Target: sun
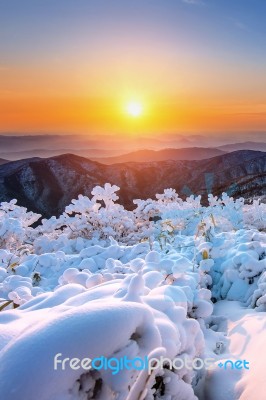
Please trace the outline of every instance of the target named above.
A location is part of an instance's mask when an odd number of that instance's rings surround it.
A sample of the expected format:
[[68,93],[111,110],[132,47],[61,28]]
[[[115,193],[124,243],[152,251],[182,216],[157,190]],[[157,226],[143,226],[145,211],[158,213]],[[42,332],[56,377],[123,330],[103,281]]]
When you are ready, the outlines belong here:
[[128,103],[126,107],[127,114],[131,116],[132,117],[136,118],[140,117],[143,113],[143,107],[141,103],[136,101],[132,101]]

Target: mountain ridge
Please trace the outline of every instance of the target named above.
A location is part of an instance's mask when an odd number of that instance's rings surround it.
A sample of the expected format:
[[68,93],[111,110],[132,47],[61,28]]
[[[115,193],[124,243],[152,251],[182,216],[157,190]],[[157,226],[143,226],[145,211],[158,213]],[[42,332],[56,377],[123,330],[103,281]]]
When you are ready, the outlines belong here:
[[188,148],[167,148],[159,150],[145,149],[135,151],[118,156],[106,157],[92,157],[91,159],[108,165],[112,164],[129,162],[132,161],[138,162],[151,161],[180,160],[196,160],[205,159],[224,154],[227,152],[215,148],[197,147],[190,147]]
[[266,151],[266,143],[264,142],[259,142],[245,141],[247,142],[243,142],[237,143],[227,144],[220,146],[214,147],[221,150],[222,150],[226,152],[230,152],[242,150],[265,151],[264,152]]
[[190,161],[176,160],[145,162],[141,163],[133,162],[119,164],[105,165],[89,159],[71,154],[66,154],[44,159],[35,158],[11,162],[0,166],[0,201],[8,201],[14,198],[18,198],[18,204],[22,205],[33,211],[41,213],[45,217],[59,215],[70,202],[80,194],[89,196],[94,186],[103,185],[107,182],[115,184],[121,188],[118,193],[121,204],[130,209],[134,208],[132,200],[138,198],[151,198],[165,189],[171,187],[177,191],[184,198],[191,194],[202,195],[205,202],[207,194],[211,192],[215,195],[219,195],[224,191],[235,197],[243,196],[247,199],[266,195],[266,152],[261,152],[244,150],[230,153],[205,160]]

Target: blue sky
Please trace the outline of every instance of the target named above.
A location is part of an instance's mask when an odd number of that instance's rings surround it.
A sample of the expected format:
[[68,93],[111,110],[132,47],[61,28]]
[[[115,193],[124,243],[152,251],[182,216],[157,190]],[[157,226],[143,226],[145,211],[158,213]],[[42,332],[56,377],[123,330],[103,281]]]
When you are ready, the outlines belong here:
[[246,56],[248,51],[260,59],[266,57],[266,2],[262,0],[207,0],[203,1],[191,0],[77,0],[0,0],[0,34],[1,58],[8,61],[21,60],[26,54],[33,57],[39,54],[44,54],[58,45],[67,45],[74,46],[76,36],[82,43],[82,35],[95,44],[111,35],[125,34],[125,27],[128,31],[127,35],[161,35],[162,39],[169,40],[173,46],[182,40],[190,42],[195,41],[195,46],[213,49],[217,46],[226,52],[235,51],[241,56]]

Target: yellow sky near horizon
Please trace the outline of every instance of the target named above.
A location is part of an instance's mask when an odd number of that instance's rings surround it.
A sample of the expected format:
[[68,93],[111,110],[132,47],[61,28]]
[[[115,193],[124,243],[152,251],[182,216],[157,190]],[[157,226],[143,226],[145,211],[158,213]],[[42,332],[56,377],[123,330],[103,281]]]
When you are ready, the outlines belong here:
[[[2,132],[35,132],[44,131],[49,132],[96,133],[147,134],[152,134],[177,132],[208,132],[260,130],[266,130],[266,104],[241,103],[226,104],[212,101],[199,101],[191,99],[164,99],[152,100],[136,95],[123,99],[119,98],[111,99],[94,99],[83,97],[43,97],[10,95],[4,96],[0,95],[0,126]],[[125,111],[126,104],[131,101],[139,101],[143,107],[143,114],[138,118],[131,118]]]

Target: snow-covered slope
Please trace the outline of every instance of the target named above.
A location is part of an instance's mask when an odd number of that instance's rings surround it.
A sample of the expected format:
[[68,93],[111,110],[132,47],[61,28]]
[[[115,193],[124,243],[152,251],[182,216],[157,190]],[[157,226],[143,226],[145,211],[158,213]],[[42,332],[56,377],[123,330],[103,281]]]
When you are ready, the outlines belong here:
[[246,360],[249,364],[249,369],[234,370],[219,368],[208,372],[204,384],[198,394],[203,400],[245,400],[256,399],[261,400],[265,398],[265,360],[266,356],[265,341],[265,330],[266,312],[258,313],[252,309],[246,309],[238,302],[224,300],[217,303],[214,308],[214,314],[216,318],[221,320],[219,329],[225,331],[228,339],[228,344],[223,350],[221,362],[233,356],[237,359]]
[[[202,206],[199,198],[189,197],[183,202],[174,190],[168,189],[156,196],[156,200],[136,200],[136,210],[128,211],[116,203],[118,187],[108,185],[93,188],[91,199],[81,196],[69,205],[62,216],[45,220],[38,227],[32,228],[40,216],[17,206],[15,201],[0,204],[0,399],[18,400],[197,400],[264,400],[264,391],[254,389],[264,380],[263,329],[265,323],[266,225],[266,205],[258,201],[246,206],[241,198],[235,201],[226,195],[219,199],[209,195],[209,207]],[[250,364],[250,370],[224,369],[219,366],[229,359],[246,359]],[[125,358],[139,362],[127,369],[121,363]],[[89,370],[80,360],[88,359],[96,360]],[[102,363],[110,359],[114,360],[104,368]],[[142,362],[147,359],[147,369]],[[156,363],[163,357],[161,364]]]

